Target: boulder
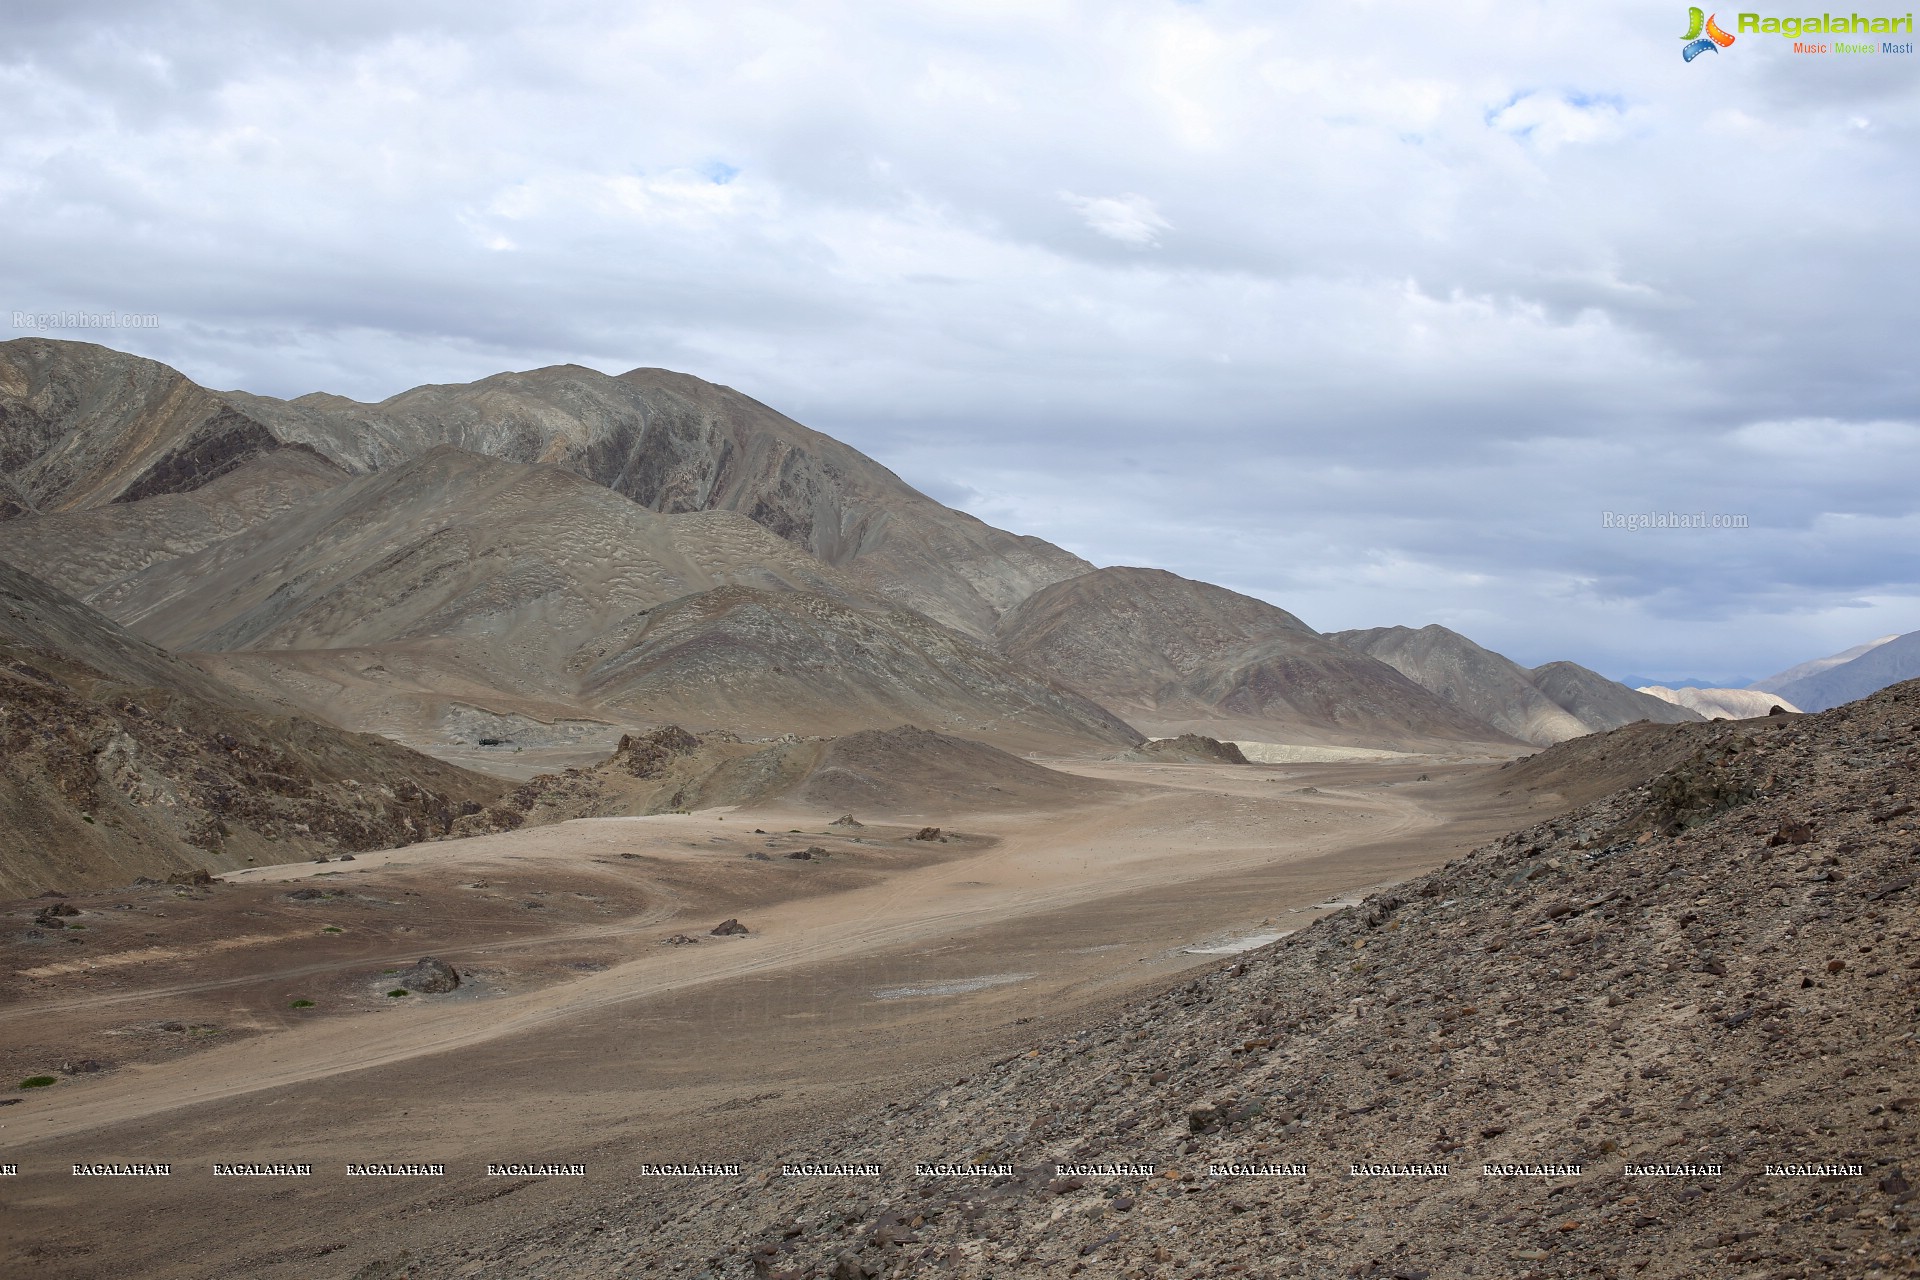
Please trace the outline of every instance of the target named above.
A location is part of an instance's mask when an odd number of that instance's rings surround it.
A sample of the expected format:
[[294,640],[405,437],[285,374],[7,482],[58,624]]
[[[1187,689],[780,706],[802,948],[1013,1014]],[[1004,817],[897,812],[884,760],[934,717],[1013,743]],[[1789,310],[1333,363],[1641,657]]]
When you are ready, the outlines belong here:
[[396,979],[396,985],[417,993],[437,994],[453,991],[461,984],[461,978],[452,966],[434,957],[424,957],[414,965],[400,974]]

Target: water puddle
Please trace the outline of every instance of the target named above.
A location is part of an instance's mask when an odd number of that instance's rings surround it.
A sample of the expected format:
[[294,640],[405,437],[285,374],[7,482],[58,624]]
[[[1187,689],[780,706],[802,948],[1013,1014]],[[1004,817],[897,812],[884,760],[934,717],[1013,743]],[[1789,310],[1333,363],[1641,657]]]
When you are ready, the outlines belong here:
[[991,987],[1029,980],[1037,975],[1030,973],[992,975],[970,978],[945,980],[883,988],[874,991],[873,998],[879,1000],[894,1000],[938,996],[948,996],[965,994]]

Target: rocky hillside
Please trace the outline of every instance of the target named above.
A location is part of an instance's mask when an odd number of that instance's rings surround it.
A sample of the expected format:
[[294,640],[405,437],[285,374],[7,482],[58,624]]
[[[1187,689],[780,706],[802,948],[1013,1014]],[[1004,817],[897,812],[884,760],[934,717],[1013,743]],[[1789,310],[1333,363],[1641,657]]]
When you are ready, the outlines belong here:
[[1117,792],[1113,785],[1048,769],[987,744],[909,726],[885,730],[867,730],[834,739],[778,745],[719,769],[700,786],[705,803],[806,806],[827,815],[837,812],[949,822],[968,814],[1054,808],[1096,802]]
[[104,539],[73,536],[75,525],[115,523],[113,545],[133,547],[137,531],[170,521],[180,555],[118,560],[127,571],[74,567],[92,602],[156,644],[199,655],[232,682],[350,727],[395,732],[423,742],[476,709],[500,716],[655,724],[672,721],[758,733],[838,734],[912,719],[1060,749],[1132,744],[1139,736],[1109,713],[950,627],[865,594],[859,580],[728,510],[662,515],[562,468],[504,461],[443,446],[349,482],[323,486],[277,511],[257,500],[243,534],[200,543],[186,516],[149,517],[160,503],[201,512],[209,494],[274,461],[260,459],[194,493],[10,523],[6,543],[25,559],[61,562]]
[[0,533],[0,559],[28,572],[59,583],[71,594],[97,607],[123,582],[155,566],[170,565],[238,535],[348,480],[345,471],[303,449],[282,449],[251,460],[191,491],[10,521]]
[[1152,568],[1107,568],[1049,586],[1009,612],[1000,624],[1000,640],[1008,654],[1098,701],[1149,733],[1173,736],[1190,731],[1225,738],[1412,749],[1457,749],[1464,743],[1512,745],[1502,732],[1437,698],[1390,667],[1322,637],[1293,615],[1261,600]]
[[1435,624],[1420,628],[1388,627],[1330,633],[1328,638],[1385,663],[1454,706],[1523,741],[1543,746],[1643,719],[1672,724],[1700,718],[1688,710],[1618,684],[1571,662],[1555,662],[1530,670],[1448,628]]
[[32,513],[66,511],[194,490],[258,457],[280,450],[287,444],[260,421],[164,365],[91,344],[25,337],[0,344],[0,468],[17,505]]
[[[629,1260],[683,1276],[876,1278],[929,1268],[960,1277],[1128,1276],[1888,1276],[1920,1274],[1920,1076],[1913,1045],[1920,1017],[1920,682],[1815,717],[1631,729],[1583,739],[1511,767],[1501,780],[1574,772],[1607,756],[1666,757],[1670,766],[1575,812],[1511,836],[1065,1037],[1051,1039],[793,1147],[755,1153],[745,1184],[667,1181],[612,1193],[599,1210],[468,1254],[461,1263],[533,1277],[604,1276]],[[871,1163],[878,1177],[783,1177],[783,1166]],[[917,1175],[916,1162],[1005,1167]]]
[[573,651],[605,630],[668,600],[733,582],[834,593],[847,590],[839,573],[745,518],[725,513],[662,516],[559,468],[508,463],[442,446],[392,468],[340,486],[252,528],[248,534],[149,568],[94,594],[97,602],[132,629],[176,650],[331,649],[467,637],[492,642],[490,660],[502,685],[551,686]]
[[455,834],[475,835],[580,818],[651,814],[725,806],[814,811],[817,822],[854,815],[940,823],[970,814],[1058,808],[1094,803],[1117,792],[1112,785],[1052,770],[986,744],[908,726],[885,730],[865,730],[835,738],[791,738],[771,744],[749,743],[726,731],[697,735],[672,724],[643,735],[624,737],[610,758],[597,766],[536,775],[488,808],[458,821]]
[[1038,588],[1091,567],[1043,540],[1006,533],[931,500],[871,459],[731,389],[665,370],[640,369],[615,377],[574,365],[496,375],[472,384],[419,387],[371,405],[319,393],[291,401],[201,388],[169,367],[89,344],[26,338],[0,344],[0,473],[16,498],[0,491],[0,502],[41,512],[70,511],[197,489],[261,456],[289,447],[304,448],[355,475],[388,469],[443,445],[511,462],[553,464],[660,513],[736,512],[859,580],[865,590],[980,636],[990,635],[998,614]]
[[448,832],[457,818],[490,802],[505,789],[501,783],[416,754],[380,738],[350,734],[253,703],[34,578],[0,563],[0,897],[125,883],[138,876],[299,860],[324,854],[396,846]]
[[1169,763],[1246,764],[1250,762],[1237,744],[1195,734],[1185,734],[1170,738],[1155,739],[1119,757],[1123,759]]
[[667,603],[596,640],[581,652],[582,693],[615,716],[732,728],[748,734],[799,732],[813,736],[834,736],[905,721],[1027,750],[1085,751],[1091,746],[1131,746],[1142,740],[1138,732],[1097,703],[979,642],[913,611],[860,605],[805,592],[773,592],[732,585]]

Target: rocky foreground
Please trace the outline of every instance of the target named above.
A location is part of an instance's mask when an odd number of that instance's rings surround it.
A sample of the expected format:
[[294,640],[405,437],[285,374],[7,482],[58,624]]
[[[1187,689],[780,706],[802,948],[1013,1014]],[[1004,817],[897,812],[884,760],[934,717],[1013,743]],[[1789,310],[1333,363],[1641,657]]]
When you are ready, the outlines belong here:
[[[763,1152],[734,1178],[662,1178],[616,1191],[573,1221],[451,1256],[396,1259],[363,1275],[884,1277],[1507,1276],[1783,1277],[1920,1275],[1920,1066],[1920,895],[1915,803],[1920,787],[1920,681],[1822,715],[1665,729],[1695,746],[1678,766],[1557,820],[1523,831],[1091,1026],[792,1148]],[[1516,785],[1569,768],[1568,752],[1600,759],[1648,726],[1570,743],[1512,768]],[[1010,1172],[916,1176],[917,1162],[1007,1167]],[[878,1176],[794,1176],[804,1166],[878,1165]]]

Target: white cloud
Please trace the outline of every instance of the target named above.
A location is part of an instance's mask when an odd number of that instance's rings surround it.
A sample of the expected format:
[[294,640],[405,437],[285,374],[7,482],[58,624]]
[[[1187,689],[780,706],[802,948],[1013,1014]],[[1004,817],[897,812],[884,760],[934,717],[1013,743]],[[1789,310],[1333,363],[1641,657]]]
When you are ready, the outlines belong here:
[[1543,151],[1552,151],[1569,144],[1585,144],[1613,140],[1623,135],[1627,122],[1626,113],[1618,103],[1552,93],[1533,92],[1517,98],[1493,113],[1489,122],[1497,129],[1527,139]]
[[1158,243],[1160,232],[1171,229],[1171,224],[1159,214],[1150,200],[1140,195],[1132,194],[1115,197],[1088,197],[1062,192],[1062,199],[1080,213],[1087,226],[1098,234],[1133,248],[1148,248]]

